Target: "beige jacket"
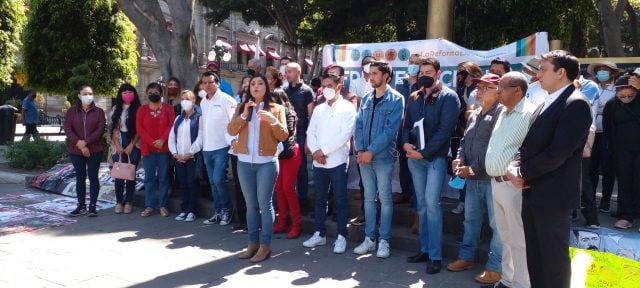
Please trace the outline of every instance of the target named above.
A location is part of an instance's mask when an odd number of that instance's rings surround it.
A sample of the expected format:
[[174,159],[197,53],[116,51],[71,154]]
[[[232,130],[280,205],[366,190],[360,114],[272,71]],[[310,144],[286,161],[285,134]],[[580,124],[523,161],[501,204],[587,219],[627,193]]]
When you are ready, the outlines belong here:
[[[268,111],[272,113],[279,121],[274,125],[261,121],[260,124],[260,134],[258,155],[263,156],[277,156],[277,144],[281,141],[287,140],[288,132],[286,125],[285,107],[274,103],[270,103],[268,109]],[[237,136],[237,142],[236,151],[240,154],[249,154],[248,147],[248,128],[247,121],[242,119],[239,112],[243,105],[238,105],[236,112],[232,120],[229,124],[227,129],[229,134],[232,136]],[[258,121],[256,116],[251,121]]]

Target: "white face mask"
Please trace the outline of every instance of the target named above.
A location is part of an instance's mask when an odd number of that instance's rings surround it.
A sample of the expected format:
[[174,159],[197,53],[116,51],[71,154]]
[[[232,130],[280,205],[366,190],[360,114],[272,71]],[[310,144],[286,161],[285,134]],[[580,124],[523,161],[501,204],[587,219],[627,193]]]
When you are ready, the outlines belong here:
[[208,95],[207,94],[205,90],[200,90],[198,93],[198,97],[203,98],[204,98]]
[[371,64],[370,63],[363,66],[363,72],[369,74],[370,72],[370,68]]
[[336,95],[336,93],[334,89],[328,87],[324,87],[322,93],[323,91],[323,98],[324,96],[327,101],[330,101],[334,99]]
[[94,96],[92,94],[88,94],[86,95],[80,95],[82,104],[86,105],[90,105],[93,101],[94,100]]
[[281,74],[284,75],[285,75],[286,69],[286,65],[281,65],[279,69]]
[[193,103],[189,100],[182,100],[180,103],[183,110],[186,111],[190,111],[193,107]]

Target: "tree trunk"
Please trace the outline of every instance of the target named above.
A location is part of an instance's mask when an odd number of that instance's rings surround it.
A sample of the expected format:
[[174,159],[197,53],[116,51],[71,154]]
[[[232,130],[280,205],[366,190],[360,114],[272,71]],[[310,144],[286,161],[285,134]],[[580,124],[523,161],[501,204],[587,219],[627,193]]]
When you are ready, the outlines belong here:
[[640,56],[640,42],[638,38],[638,24],[637,15],[634,9],[629,2],[625,7],[625,12],[627,13],[629,21],[630,31],[629,29],[630,35],[630,43],[633,48],[633,56]]
[[131,20],[146,40],[153,51],[160,66],[163,79],[167,79],[172,76],[179,78],[183,87],[194,87],[197,82],[198,77],[197,54],[197,46],[194,29],[193,11],[195,0],[171,1],[166,2],[169,8],[173,32],[168,30],[167,21],[162,12],[158,1],[138,0],[118,0],[118,4],[127,17]]
[[615,10],[612,8],[610,0],[598,0],[598,6],[602,23],[602,33],[608,57],[620,57],[624,56],[623,46],[622,48],[621,29],[620,22],[621,22],[623,10],[627,3],[627,0],[618,0]]

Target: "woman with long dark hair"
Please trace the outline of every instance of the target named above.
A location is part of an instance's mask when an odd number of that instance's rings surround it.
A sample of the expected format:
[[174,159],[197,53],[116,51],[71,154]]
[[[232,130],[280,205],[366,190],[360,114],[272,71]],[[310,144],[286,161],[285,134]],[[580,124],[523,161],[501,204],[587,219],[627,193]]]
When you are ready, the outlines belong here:
[[[296,134],[297,116],[293,107],[286,93],[281,89],[275,89],[273,95],[277,103],[285,107],[286,122],[288,131],[288,138],[281,143],[283,148],[278,157],[279,160],[280,172],[277,177],[275,189],[278,213],[278,218],[276,224],[273,229],[274,233],[281,233],[288,232],[287,239],[293,239],[298,238],[301,232],[301,216],[299,204],[295,187],[299,168],[300,168],[301,158],[300,148],[296,141]],[[288,213],[291,220],[291,225],[288,224]]]
[[[119,161],[122,156],[122,162],[127,162],[137,166],[141,157],[138,141],[139,137],[136,131],[136,114],[141,104],[137,90],[130,83],[124,83],[119,88],[115,99],[115,103],[110,116],[110,132],[112,143],[115,147],[116,153],[111,156],[114,163]],[[128,214],[132,212],[133,208],[133,199],[135,191],[136,180],[129,180],[115,179],[115,183],[116,205],[114,211],[117,214],[123,213]]]
[[[104,110],[98,107],[94,103],[94,96],[92,88],[87,85],[81,85],[78,90],[78,104],[68,109],[65,118],[64,129],[67,139],[67,150],[75,171],[76,177],[76,192],[78,203],[77,208],[68,214],[73,217],[88,214],[89,217],[97,217],[96,205],[100,187],[98,177],[98,172],[103,151],[103,135],[105,131],[106,121]],[[90,200],[89,209],[86,208],[86,183],[87,175],[90,183]]]
[[287,139],[288,135],[286,124],[285,108],[275,103],[269,90],[267,79],[263,76],[253,76],[246,95],[246,101],[239,105],[237,111],[228,127],[228,133],[232,136],[237,136],[237,140],[233,144],[238,155],[238,174],[247,206],[247,218],[249,242],[247,250],[240,254],[238,258],[245,259],[251,258],[251,262],[260,262],[270,257],[271,253],[270,247],[274,217],[272,202],[274,187],[278,171],[278,143]]

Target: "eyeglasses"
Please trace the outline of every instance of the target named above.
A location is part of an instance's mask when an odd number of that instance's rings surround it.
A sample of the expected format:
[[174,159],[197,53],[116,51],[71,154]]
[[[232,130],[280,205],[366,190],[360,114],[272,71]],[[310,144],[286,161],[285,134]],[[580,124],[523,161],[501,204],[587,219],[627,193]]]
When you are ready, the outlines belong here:
[[503,90],[509,88],[519,87],[520,86],[511,85],[507,86],[499,85],[497,86],[497,90]]
[[478,92],[485,92],[489,90],[490,89],[497,89],[495,90],[499,89],[497,87],[487,86],[478,86],[477,88]]

